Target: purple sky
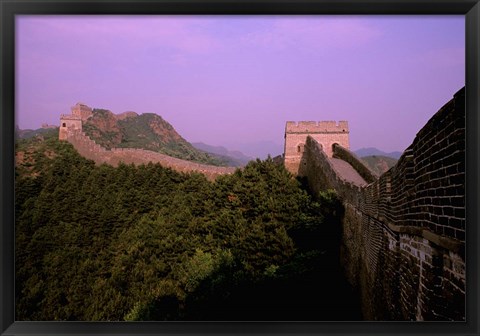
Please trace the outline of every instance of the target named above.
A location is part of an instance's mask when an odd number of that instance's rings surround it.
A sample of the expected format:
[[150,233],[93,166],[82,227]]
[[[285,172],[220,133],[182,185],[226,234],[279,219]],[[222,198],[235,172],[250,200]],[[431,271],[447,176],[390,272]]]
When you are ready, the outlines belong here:
[[213,145],[223,145],[235,149],[246,143],[273,142],[282,150],[285,122],[304,120],[349,120],[351,148],[376,147],[385,151],[403,151],[428,119],[464,85],[465,71],[464,16],[218,16],[143,16],[19,16],[16,27],[16,108],[17,124],[23,129],[40,127],[41,123],[59,124],[59,114],[67,113],[76,102],[118,113],[129,111],[157,113],[174,126],[181,135],[191,142],[201,141]]

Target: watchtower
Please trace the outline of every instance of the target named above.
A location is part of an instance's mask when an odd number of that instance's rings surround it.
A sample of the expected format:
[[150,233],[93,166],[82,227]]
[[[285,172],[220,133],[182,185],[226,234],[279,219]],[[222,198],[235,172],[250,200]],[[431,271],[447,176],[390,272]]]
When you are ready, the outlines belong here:
[[69,132],[76,130],[82,130],[82,122],[88,119],[93,113],[92,109],[88,106],[82,103],[77,103],[75,106],[71,107],[71,114],[62,114],[60,117],[59,140],[67,140]]
[[83,121],[87,120],[91,115],[92,117],[93,112],[91,108],[85,104],[81,103],[77,103],[75,106],[71,107],[71,113],[73,116],[77,116],[81,118],[82,122]]
[[300,164],[307,164],[302,159],[307,136],[310,136],[322,145],[322,149],[328,157],[332,157],[332,145],[336,143],[349,150],[349,130],[347,121],[319,121],[305,121],[295,122],[289,121],[286,123],[285,136],[284,160],[286,169],[297,176],[299,170]]

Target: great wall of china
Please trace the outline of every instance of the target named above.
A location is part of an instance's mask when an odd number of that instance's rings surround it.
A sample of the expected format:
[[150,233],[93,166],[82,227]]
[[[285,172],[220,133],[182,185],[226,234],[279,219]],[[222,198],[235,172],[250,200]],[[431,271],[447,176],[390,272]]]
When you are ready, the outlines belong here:
[[[349,281],[360,293],[364,318],[368,320],[451,320],[460,321],[465,320],[465,161],[465,90],[462,89],[430,119],[401,157],[396,165],[377,179],[369,171],[349,150],[345,135],[348,131],[346,123],[324,128],[325,124],[312,125],[314,131],[311,135],[308,128],[301,132],[292,130],[292,124],[286,124],[285,164],[289,170],[307,178],[310,188],[316,191],[332,188],[336,190],[343,202],[345,209],[342,225],[341,261]],[[322,138],[321,132],[328,136]]]
[[[284,159],[285,167],[294,174],[305,177],[311,189],[317,191],[331,188],[336,190],[344,205],[345,210],[342,221],[341,262],[350,283],[360,293],[364,320],[450,320],[465,321],[465,149],[465,89],[463,88],[429,120],[400,158],[396,165],[378,178],[349,150],[349,130],[347,122],[286,122]],[[216,176],[233,172],[234,168],[209,166],[173,158],[159,153],[138,149],[105,149],[97,144],[81,131],[82,120],[89,117],[89,112],[77,103],[70,115],[62,116],[58,138],[71,142],[81,155],[96,162],[116,165],[120,162],[139,164],[157,162],[180,171],[200,171],[213,180]]]
[[69,141],[80,154],[86,158],[94,161],[98,164],[104,163],[116,166],[120,163],[140,165],[140,164],[159,163],[163,166],[168,167],[181,172],[198,172],[204,174],[208,179],[212,180],[221,175],[230,174],[235,171],[235,167],[222,167],[203,164],[176,158],[156,152],[142,149],[128,148],[118,148],[106,149],[98,144],[84,133],[82,129],[82,123],[92,115],[92,109],[81,103],[77,103],[72,109],[72,113],[68,115],[63,113],[60,118],[59,139]]

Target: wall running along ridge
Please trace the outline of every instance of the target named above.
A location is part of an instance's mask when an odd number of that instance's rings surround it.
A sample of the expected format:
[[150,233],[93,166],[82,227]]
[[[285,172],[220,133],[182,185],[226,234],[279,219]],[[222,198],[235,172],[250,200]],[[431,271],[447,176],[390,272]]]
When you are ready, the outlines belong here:
[[[341,260],[350,283],[360,291],[363,315],[366,320],[453,320],[460,321],[465,320],[465,99],[465,90],[462,89],[430,119],[420,131],[394,167],[366,186],[359,186],[345,181],[336,172],[319,142],[309,135],[302,158],[306,163],[299,173],[307,177],[310,187],[317,192],[329,188],[334,188],[343,201],[345,208],[343,222],[342,253]],[[345,160],[362,173],[348,155],[349,151],[341,146],[334,145],[332,156]]]
[[347,149],[343,147],[336,142],[332,147],[333,151],[332,157],[340,159],[350,164],[360,175],[367,183],[371,183],[377,180],[377,177],[372,173],[370,169],[366,167],[362,161],[353,153]]
[[156,152],[147,150],[130,148],[116,148],[108,150],[98,144],[87,136],[80,128],[76,127],[64,128],[60,127],[59,139],[66,140],[72,144],[79,154],[86,158],[94,161],[98,164],[105,163],[116,167],[121,162],[128,164],[132,163],[136,165],[146,164],[150,162],[155,163],[160,163],[163,167],[168,167],[180,172],[198,172],[204,174],[210,181],[221,175],[230,174],[234,172],[236,168],[232,167],[221,167],[197,163],[172,157]]

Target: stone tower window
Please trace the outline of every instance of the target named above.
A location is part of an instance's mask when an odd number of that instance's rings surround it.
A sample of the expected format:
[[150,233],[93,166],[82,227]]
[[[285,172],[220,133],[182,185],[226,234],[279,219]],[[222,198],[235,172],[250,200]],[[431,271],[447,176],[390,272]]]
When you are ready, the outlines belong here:
[[66,123],[64,123],[63,122],[62,127],[66,127]]
[[297,147],[297,152],[300,153],[301,151],[301,147],[299,144]]

